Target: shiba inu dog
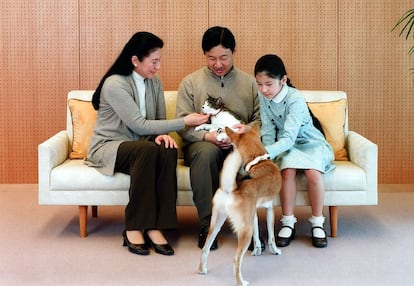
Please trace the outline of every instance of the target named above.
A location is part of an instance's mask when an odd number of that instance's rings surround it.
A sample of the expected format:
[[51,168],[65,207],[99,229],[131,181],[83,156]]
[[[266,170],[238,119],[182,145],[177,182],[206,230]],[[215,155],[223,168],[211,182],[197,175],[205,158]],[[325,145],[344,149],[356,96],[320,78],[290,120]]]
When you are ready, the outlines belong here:
[[[207,260],[211,245],[228,216],[234,231],[237,235],[238,243],[236,254],[233,261],[235,277],[238,285],[248,285],[247,281],[243,280],[241,268],[243,258],[253,235],[254,241],[254,248],[251,255],[260,255],[262,251],[259,235],[257,208],[262,207],[266,208],[269,251],[274,254],[282,254],[275,244],[274,231],[274,222],[273,201],[280,191],[282,181],[280,171],[274,162],[268,159],[268,155],[260,140],[258,127],[253,127],[251,131],[239,135],[226,126],[225,131],[233,146],[233,151],[225,159],[220,177],[220,185],[213,198],[213,205],[212,216],[208,236],[202,252],[199,267],[199,274],[207,274]],[[237,179],[241,169],[246,173],[239,182]]]

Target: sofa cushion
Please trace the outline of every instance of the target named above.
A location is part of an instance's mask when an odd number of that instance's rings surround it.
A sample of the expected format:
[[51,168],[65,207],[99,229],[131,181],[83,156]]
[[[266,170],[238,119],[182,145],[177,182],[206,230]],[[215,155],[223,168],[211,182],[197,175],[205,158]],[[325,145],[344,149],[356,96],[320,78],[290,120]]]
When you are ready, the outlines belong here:
[[93,107],[90,101],[84,101],[76,99],[68,99],[68,105],[71,113],[73,129],[73,140],[72,149],[69,156],[70,159],[81,159],[86,158],[89,144],[93,131],[96,119],[96,112]]
[[331,146],[334,152],[335,156],[335,160],[343,161],[348,160],[348,156],[345,147],[345,136],[344,132],[345,118],[346,100],[344,99],[330,102],[308,102],[308,105],[314,115],[317,117],[321,124],[325,134],[326,139]]
[[[128,190],[130,183],[130,176],[122,173],[115,173],[114,176],[107,176],[102,174],[94,168],[86,166],[83,160],[77,159],[79,160],[67,160],[60,165],[52,169],[50,176],[50,185],[51,189],[56,191],[63,190]],[[177,165],[178,191],[191,191],[191,187],[189,175],[189,167],[184,166],[183,160],[179,158]]]
[[86,166],[83,160],[78,159],[76,160],[67,160],[56,167],[52,169],[50,176],[50,189],[55,190],[129,190],[130,180],[130,176],[122,173],[117,173],[113,176],[107,176],[102,174],[94,168]]

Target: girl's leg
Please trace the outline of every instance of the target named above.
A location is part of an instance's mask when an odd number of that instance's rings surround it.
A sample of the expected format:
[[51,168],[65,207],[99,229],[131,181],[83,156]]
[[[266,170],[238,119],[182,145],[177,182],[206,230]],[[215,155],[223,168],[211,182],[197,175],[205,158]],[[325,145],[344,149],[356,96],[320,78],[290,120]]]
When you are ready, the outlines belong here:
[[318,171],[309,169],[304,171],[307,178],[308,184],[309,199],[311,206],[312,216],[309,220],[312,225],[312,242],[315,247],[323,247],[327,246],[327,241],[326,234],[324,230],[323,226],[325,219],[323,216],[324,192],[324,186],[322,174]]
[[296,180],[295,182],[296,174],[296,169],[285,169],[281,171],[282,177],[282,185],[280,193],[281,206],[282,210],[282,220],[281,218],[282,225],[280,230],[277,236],[276,242],[277,246],[282,247],[289,245],[290,241],[294,239],[295,233],[295,228],[294,226],[297,220],[294,215],[294,210],[296,195]]
[[319,171],[315,170],[309,169],[304,171],[307,178],[308,186],[309,198],[311,207],[312,215],[317,217],[322,216],[324,200],[324,186],[322,174]]
[[294,214],[294,208],[296,196],[296,169],[285,169],[281,171],[282,179],[282,185],[281,190],[279,195],[280,197],[282,210],[282,214],[285,216],[290,216]]

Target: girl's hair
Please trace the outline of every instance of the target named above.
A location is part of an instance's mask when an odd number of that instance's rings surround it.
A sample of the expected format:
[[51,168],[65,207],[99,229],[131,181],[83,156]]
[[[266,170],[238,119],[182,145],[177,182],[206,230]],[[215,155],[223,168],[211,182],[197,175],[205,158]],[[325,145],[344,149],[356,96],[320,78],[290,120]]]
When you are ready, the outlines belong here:
[[163,47],[163,41],[157,36],[151,33],[147,32],[136,32],[126,44],[117,59],[103,77],[100,82],[93,95],[92,102],[94,109],[97,110],[99,109],[100,97],[102,87],[106,79],[107,78],[112,75],[117,74],[126,76],[131,74],[134,68],[131,59],[133,56],[137,56],[138,60],[141,61],[151,53],[155,50]]
[[[281,80],[287,73],[285,67],[285,66],[281,58],[276,55],[270,54],[268,54],[263,56],[257,61],[254,70],[255,77],[258,73],[264,73],[269,77]],[[287,85],[291,87],[294,87],[291,83],[289,78],[287,78]]]
[[215,47],[221,44],[224,48],[229,49],[233,52],[234,52],[236,43],[235,38],[231,31],[227,28],[219,26],[215,26],[210,28],[204,33],[202,40],[202,47],[203,53],[205,53]]

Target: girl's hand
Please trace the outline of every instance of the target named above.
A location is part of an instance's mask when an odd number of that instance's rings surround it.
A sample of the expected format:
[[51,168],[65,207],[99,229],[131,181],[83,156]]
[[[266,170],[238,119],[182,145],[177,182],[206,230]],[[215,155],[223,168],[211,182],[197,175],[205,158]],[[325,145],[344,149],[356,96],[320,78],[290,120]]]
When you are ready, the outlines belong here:
[[177,143],[175,141],[171,136],[167,135],[158,135],[155,139],[155,143],[160,146],[163,141],[164,143],[165,148],[173,148],[177,149],[178,147]]
[[237,133],[240,134],[245,133],[250,131],[252,127],[248,125],[240,124],[236,124],[231,127],[233,130],[237,130]]

